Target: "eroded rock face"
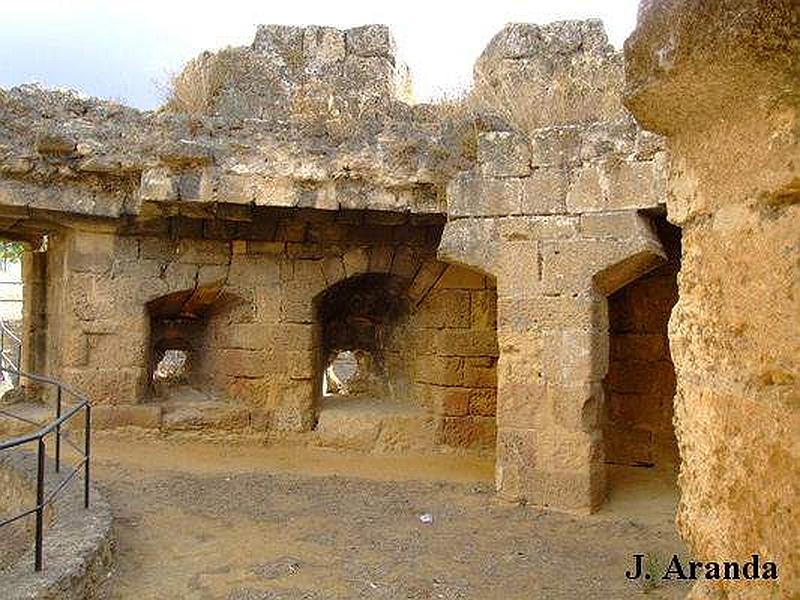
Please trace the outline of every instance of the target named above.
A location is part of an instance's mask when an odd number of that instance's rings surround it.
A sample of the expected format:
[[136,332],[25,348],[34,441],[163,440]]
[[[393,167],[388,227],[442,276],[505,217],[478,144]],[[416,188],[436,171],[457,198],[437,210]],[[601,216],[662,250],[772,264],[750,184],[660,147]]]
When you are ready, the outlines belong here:
[[800,521],[796,515],[800,491],[800,418],[799,405],[800,308],[797,223],[800,216],[800,136],[798,126],[800,12],[793,2],[692,2],[677,0],[642,4],[637,30],[626,44],[628,105],[642,124],[667,135],[672,158],[667,207],[670,219],[683,228],[683,258],[678,301],[670,322],[670,343],[677,374],[675,421],[682,462],[680,483],[682,493],[678,523],[699,561],[725,557],[747,559],[753,552],[780,565],[778,581],[702,582],[695,587],[694,597],[794,597],[800,593]]
[[487,104],[528,130],[546,126],[575,124],[624,118],[626,114],[621,101],[623,82],[622,56],[609,44],[601,20],[563,21],[542,26],[531,24],[510,24],[494,37],[477,62],[474,71],[476,92]]
[[145,112],[67,92],[49,91],[28,85],[0,92],[0,203],[22,214],[40,210],[113,218],[125,215],[197,214],[199,205],[217,203],[326,209],[364,209],[434,213],[444,213],[443,188],[453,173],[471,165],[470,144],[460,145],[453,117],[440,107],[409,104],[409,81],[406,68],[397,59],[391,34],[384,26],[368,26],[342,31],[331,28],[261,26],[251,46],[205,53],[192,61],[175,81],[173,97],[161,111]]

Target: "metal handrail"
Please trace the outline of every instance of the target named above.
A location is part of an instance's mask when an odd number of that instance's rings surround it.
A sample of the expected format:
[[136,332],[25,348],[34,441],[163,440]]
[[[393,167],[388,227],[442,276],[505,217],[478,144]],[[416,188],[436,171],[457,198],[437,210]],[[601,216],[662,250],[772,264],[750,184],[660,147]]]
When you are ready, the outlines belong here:
[[[6,324],[1,318],[0,321],[0,367],[4,362],[8,362],[16,367],[17,372],[21,368],[22,354],[22,341]],[[9,339],[16,348],[15,357],[10,357],[6,355],[6,339]],[[19,385],[19,376],[13,373],[12,384],[15,387]]]
[[[42,570],[43,542],[43,515],[45,507],[53,503],[58,495],[82,469],[84,473],[84,508],[88,509],[90,501],[91,405],[86,397],[55,379],[22,371],[5,352],[3,347],[0,351],[0,372],[16,375],[17,386],[22,378],[56,387],[56,417],[34,432],[22,435],[0,443],[0,452],[37,441],[37,468],[36,501],[35,506],[0,522],[0,528],[32,514],[36,514],[34,567],[37,572]],[[46,449],[45,438],[55,432],[55,473],[61,472],[61,456],[62,426],[81,411],[85,412],[83,449],[72,443],[68,436],[64,440],[78,452],[82,452],[81,458],[73,467],[72,471],[45,496],[45,459]],[[74,397],[77,403],[62,414],[62,402],[65,393]],[[4,410],[3,415],[31,424],[30,420]],[[7,332],[5,324],[0,319],[0,332]]]

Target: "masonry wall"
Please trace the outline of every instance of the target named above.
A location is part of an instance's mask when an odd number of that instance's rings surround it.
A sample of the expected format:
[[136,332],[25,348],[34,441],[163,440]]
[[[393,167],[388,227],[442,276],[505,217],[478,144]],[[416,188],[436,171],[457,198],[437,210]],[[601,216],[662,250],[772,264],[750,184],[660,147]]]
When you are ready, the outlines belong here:
[[414,354],[414,378],[417,398],[422,399],[430,411],[443,416],[438,436],[439,442],[447,446],[485,449],[494,449],[496,426],[497,365],[496,292],[493,279],[475,271],[452,265],[445,268],[437,282],[419,306],[409,330],[416,347]]
[[[473,267],[496,278],[498,299],[497,436],[496,486],[502,498],[566,510],[588,512],[598,508],[606,496],[603,421],[605,406],[603,383],[609,364],[609,329],[607,297],[666,259],[650,219],[639,211],[663,203],[663,150],[657,138],[640,130],[621,105],[622,65],[597,21],[532,25],[509,25],[494,38],[477,64],[475,86],[505,120],[478,135],[476,167],[457,175],[447,188],[448,218],[438,253],[443,259]],[[520,86],[504,90],[504,82]]]
[[[483,276],[471,277],[462,269],[452,269],[433,258],[441,229],[441,220],[396,214],[266,211],[247,224],[166,218],[117,233],[67,230],[55,235],[51,252],[49,307],[53,327],[51,371],[88,393],[97,405],[152,405],[148,376],[153,333],[147,303],[181,291],[220,289],[220,297],[193,337],[193,377],[219,398],[243,408],[236,421],[263,430],[306,431],[314,427],[317,392],[319,339],[313,300],[331,285],[358,274],[372,272],[392,274],[407,282],[408,295],[419,315],[404,332],[411,355],[414,401],[447,418],[441,443],[466,446],[484,445],[493,436],[492,415],[493,356],[496,352],[496,337],[492,325],[493,291]],[[440,389],[451,386],[464,397],[467,406],[453,407],[445,402]],[[151,412],[141,417],[149,424],[159,417]],[[461,419],[465,423],[454,428],[451,419]]]
[[609,366],[605,381],[605,409],[603,426],[606,463],[640,466],[672,467],[678,463],[677,447],[673,424],[673,403],[676,385],[674,368],[669,350],[668,323],[672,309],[677,300],[677,277],[680,266],[680,231],[665,224],[660,229],[660,237],[669,258],[669,262],[635,280],[608,297],[609,325]]

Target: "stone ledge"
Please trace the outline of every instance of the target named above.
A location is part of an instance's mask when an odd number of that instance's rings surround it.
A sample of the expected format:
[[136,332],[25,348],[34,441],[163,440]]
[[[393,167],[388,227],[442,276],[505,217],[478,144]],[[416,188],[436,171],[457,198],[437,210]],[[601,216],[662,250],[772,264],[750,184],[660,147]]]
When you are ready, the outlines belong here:
[[[57,598],[63,600],[103,599],[109,596],[107,580],[113,566],[116,542],[113,534],[111,507],[103,496],[92,486],[90,509],[83,509],[83,487],[80,475],[62,490],[52,505],[54,514],[51,525],[44,531],[43,572],[37,573],[33,570],[34,558],[33,545],[15,562],[0,573],[3,584],[3,597],[8,600]],[[36,457],[33,453],[9,450],[0,459],[0,469],[9,469],[26,480],[35,490]],[[57,484],[54,475],[54,463],[47,459],[45,495]]]

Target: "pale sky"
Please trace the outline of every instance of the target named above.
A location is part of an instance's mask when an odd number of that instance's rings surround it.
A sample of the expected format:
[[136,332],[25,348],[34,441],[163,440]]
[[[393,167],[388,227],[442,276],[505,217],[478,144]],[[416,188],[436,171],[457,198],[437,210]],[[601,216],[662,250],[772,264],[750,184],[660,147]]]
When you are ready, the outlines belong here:
[[417,99],[422,102],[469,87],[473,64],[491,38],[508,22],[546,23],[557,20],[594,17],[603,19],[611,43],[619,48],[635,26],[638,0],[591,1],[587,0],[496,0],[445,2],[430,0],[394,0],[390,2],[350,0],[260,0],[172,1],[164,0],[3,0],[0,28],[0,88],[36,81],[48,87],[75,89],[87,95],[113,99],[146,110],[160,105],[163,83],[189,59],[206,49],[251,44],[258,24],[327,25],[344,28],[373,23],[388,23],[396,37],[401,58],[411,69]]

